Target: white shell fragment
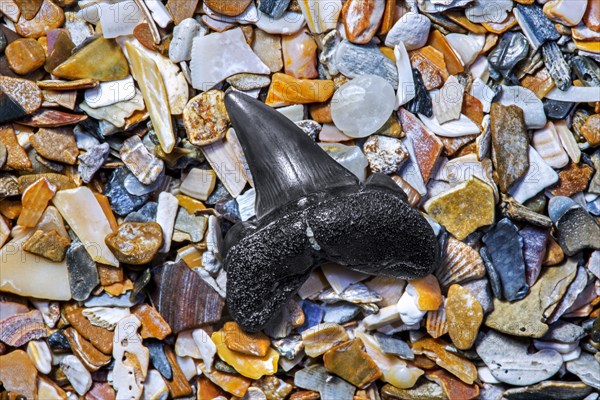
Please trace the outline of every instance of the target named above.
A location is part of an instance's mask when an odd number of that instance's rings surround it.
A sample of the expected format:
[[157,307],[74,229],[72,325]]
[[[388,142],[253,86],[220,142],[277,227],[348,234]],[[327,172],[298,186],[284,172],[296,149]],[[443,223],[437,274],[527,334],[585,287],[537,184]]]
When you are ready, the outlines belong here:
[[581,151],[573,134],[569,128],[564,120],[560,121],[554,121],[553,124],[555,128],[561,142],[570,159],[575,163],[579,163],[581,155]]
[[481,35],[469,34],[469,35],[454,33],[449,33],[445,38],[461,60],[463,65],[467,66],[473,63],[483,48],[485,41],[485,35]]
[[465,11],[465,15],[471,22],[476,23],[488,22],[495,23],[501,23],[507,18],[507,14],[512,10],[514,4],[512,0],[474,0]]
[[91,190],[87,187],[81,187],[73,189],[58,191],[53,198],[53,202],[55,206],[59,211],[70,227],[81,241],[94,261],[113,266],[119,266],[119,262],[106,245],[105,240],[106,236],[112,233],[110,225],[100,205]]
[[489,113],[491,106],[492,101],[495,96],[495,92],[480,79],[476,78],[472,84],[471,89],[471,95],[478,99],[482,104],[484,112]]
[[407,137],[403,139],[403,143],[408,151],[410,158],[405,161],[401,167],[399,175],[423,197],[427,193],[427,189],[424,182],[420,171],[418,162],[416,158],[415,153],[414,147],[411,139]]
[[144,387],[143,383],[147,375],[149,362],[149,350],[143,346],[141,337],[137,332],[141,324],[140,320],[134,315],[130,315],[120,321],[115,329],[115,337],[112,355],[115,361],[112,376],[113,380],[112,385],[117,393],[116,396],[120,399],[140,399]]
[[440,124],[437,120],[435,116],[429,118],[419,113],[419,117],[423,123],[429,130],[437,135],[447,137],[457,137],[480,133],[480,129],[476,124],[463,114],[460,114],[459,119]]
[[104,107],[112,105],[121,101],[125,101],[133,99],[135,96],[135,85],[133,82],[133,78],[131,75],[126,78],[118,81],[102,82],[96,87],[85,91],[85,102],[92,108]]
[[398,84],[395,108],[396,109],[412,100],[416,94],[410,59],[406,48],[403,42],[399,42],[394,49],[394,53],[396,60],[396,64],[398,71]]
[[509,195],[510,193],[517,202],[523,203],[537,194],[546,188],[558,182],[558,174],[550,167],[533,147],[529,146],[529,161],[530,165],[528,170],[524,176],[509,189]]
[[216,176],[214,171],[205,169],[193,168],[182,182],[180,189],[183,193],[202,201],[206,201],[214,189],[216,182]]
[[431,25],[431,21],[424,15],[413,12],[407,12],[396,22],[386,36],[385,45],[389,47],[393,47],[400,43],[404,44],[407,50],[414,50],[423,47],[426,43],[428,38]]
[[132,34],[136,26],[146,20],[143,13],[134,0],[126,0],[116,3],[105,3],[99,4],[98,13],[100,19],[100,23],[102,27],[102,33],[105,38],[114,38]]
[[48,345],[45,340],[30,340],[27,345],[27,353],[30,358],[38,371],[44,374],[49,374],[52,369],[52,354]]
[[211,371],[212,365],[217,351],[216,346],[209,335],[205,331],[201,329],[195,329],[192,333],[193,339],[198,349],[202,359],[208,371]]
[[600,91],[598,87],[588,87],[572,86],[565,91],[563,91],[557,88],[553,88],[546,96],[547,99],[560,101],[577,103],[580,102],[596,102],[600,101]]
[[317,34],[336,28],[340,12],[342,8],[342,4],[341,0],[299,0],[298,2],[310,31]]
[[118,128],[123,128],[126,123],[126,119],[131,116],[134,112],[144,110],[145,106],[144,100],[141,92],[136,89],[136,93],[133,98],[127,101],[122,101],[106,107],[92,108],[85,102],[80,103],[79,107],[89,116],[96,119],[106,121]]
[[243,167],[237,158],[231,144],[226,140],[221,140],[201,148],[205,157],[217,175],[217,176],[234,199],[241,193],[247,182],[244,172]]
[[167,400],[169,395],[169,391],[167,386],[161,374],[156,370],[150,370],[144,383],[144,389],[142,397],[142,400]]
[[276,108],[276,110],[284,115],[289,119],[294,122],[298,122],[304,120],[304,105],[299,104],[288,106]]
[[424,316],[426,315],[426,311],[423,311],[418,308],[416,302],[416,291],[410,283],[406,285],[406,289],[397,304],[397,310],[400,315],[403,322],[408,325],[413,325],[421,321]]
[[568,164],[569,158],[564,149],[554,126],[553,122],[548,122],[544,128],[534,131],[532,138],[532,144],[535,149],[546,162],[549,165],[554,168],[563,168]]
[[178,198],[167,192],[161,192],[159,196],[156,217],[156,222],[161,226],[163,237],[163,245],[159,251],[166,254],[170,249],[176,216],[177,216],[178,206]]
[[130,315],[130,312],[128,308],[114,307],[91,307],[83,310],[82,314],[89,320],[91,324],[97,326],[110,330],[114,330],[118,322],[122,319]]
[[169,56],[170,60],[176,63],[191,60],[191,55],[193,40],[196,37],[207,35],[207,29],[205,28],[193,18],[187,18],[174,28],[173,33],[173,37],[169,47]]
[[355,175],[363,182],[366,178],[366,169],[368,165],[368,160],[361,150],[359,146],[349,146],[339,143],[317,143],[326,153],[343,166]]
[[449,121],[460,119],[464,93],[464,86],[460,84],[455,76],[450,76],[439,90],[434,90],[430,92],[432,99],[432,103],[434,115],[439,124],[443,124]]
[[200,90],[208,90],[232,75],[240,73],[270,74],[270,70],[256,55],[247,43],[241,29],[237,28],[221,33],[215,33],[194,38],[192,52],[191,68],[193,87]]
[[153,19],[161,28],[166,28],[173,20],[169,12],[164,4],[159,0],[143,0],[146,5],[150,11]]
[[149,185],[155,182],[163,171],[164,169],[164,162],[160,159],[148,151],[141,140],[138,135],[134,135],[124,141],[120,150],[120,157],[127,167],[140,182],[145,185]]
[[242,221],[246,221],[256,215],[255,208],[256,194],[255,189],[251,188],[236,198],[236,201],[238,205],[239,214]]
[[82,396],[91,388],[93,381],[90,373],[76,356],[72,355],[69,355],[61,359],[60,364],[61,368],[67,378],[77,393]]
[[501,104],[506,106],[511,105],[515,105],[522,109],[525,122],[528,129],[536,129],[543,128],[547,121],[542,102],[536,96],[531,90],[520,86],[508,86],[502,85],[502,91],[499,100]]
[[302,14],[295,12],[286,11],[280,18],[275,19],[259,11],[259,17],[257,22],[255,23],[256,27],[268,33],[273,34],[291,35],[300,31],[304,26],[306,22]]

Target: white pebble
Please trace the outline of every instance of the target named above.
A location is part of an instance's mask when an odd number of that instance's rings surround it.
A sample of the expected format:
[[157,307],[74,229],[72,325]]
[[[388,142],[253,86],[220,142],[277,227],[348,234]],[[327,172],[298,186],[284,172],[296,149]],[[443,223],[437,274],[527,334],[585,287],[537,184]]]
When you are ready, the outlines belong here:
[[413,12],[407,12],[397,21],[388,33],[384,44],[389,47],[393,47],[401,42],[405,45],[407,50],[414,50],[423,47],[426,43],[428,38],[431,25],[431,21],[426,16]]
[[72,355],[68,355],[61,360],[60,365],[65,375],[77,393],[82,396],[92,387],[92,378],[90,373],[76,356]]

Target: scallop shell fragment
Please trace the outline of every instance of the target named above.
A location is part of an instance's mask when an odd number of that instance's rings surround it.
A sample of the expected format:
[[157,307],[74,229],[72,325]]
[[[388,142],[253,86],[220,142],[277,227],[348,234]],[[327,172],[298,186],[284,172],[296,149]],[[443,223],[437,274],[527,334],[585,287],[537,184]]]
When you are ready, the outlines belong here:
[[426,321],[426,327],[427,333],[434,338],[438,338],[444,335],[448,332],[449,327],[444,303],[437,310],[433,311],[428,311]]
[[480,278],[485,276],[485,266],[478,252],[470,246],[452,237],[449,237],[443,259],[435,273],[442,288],[447,289],[454,283],[460,283]]
[[549,121],[544,128],[534,131],[532,139],[532,145],[548,165],[554,168],[563,168],[568,164],[569,158],[565,151],[559,138],[553,123]]
[[91,324],[97,326],[113,331],[119,321],[129,316],[130,312],[128,308],[112,307],[91,307],[83,310],[82,314],[89,320]]

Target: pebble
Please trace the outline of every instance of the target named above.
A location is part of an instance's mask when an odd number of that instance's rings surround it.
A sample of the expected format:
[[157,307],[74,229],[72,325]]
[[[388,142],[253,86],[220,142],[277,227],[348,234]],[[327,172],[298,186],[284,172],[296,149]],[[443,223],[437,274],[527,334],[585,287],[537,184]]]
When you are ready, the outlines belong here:
[[366,2],[355,0],[344,3],[341,13],[347,39],[352,42],[358,44],[365,44],[369,42],[377,32],[383,17],[386,6],[384,2],[379,2],[374,0],[370,0]]
[[114,170],[107,183],[104,190],[104,195],[109,198],[111,207],[114,212],[119,215],[126,215],[139,208],[147,202],[149,196],[145,195],[136,196],[130,193],[126,189],[124,185],[126,178],[131,174],[126,167],[121,167]]
[[319,0],[299,0],[298,3],[303,14],[308,26],[312,33],[318,34],[323,33],[335,28],[342,8],[341,0],[327,0],[323,1]]
[[344,398],[351,398],[356,390],[354,386],[342,379],[329,374],[323,366],[316,364],[302,370],[295,374],[294,379],[294,384],[299,387],[319,392],[322,400],[332,400]]
[[594,388],[600,390],[600,380],[595,372],[596,372],[598,365],[598,361],[590,353],[582,352],[579,358],[575,360],[566,363],[566,367],[568,371],[578,376],[585,384]]
[[511,303],[494,299],[494,309],[487,317],[485,321],[486,326],[509,335],[539,338],[546,334],[549,328],[543,321],[550,316],[564,295],[570,283],[574,280],[577,271],[576,262],[568,260],[558,268],[547,268],[543,270],[538,280],[530,289],[529,293],[524,299]]
[[[4,95],[2,96],[3,102],[7,102],[10,104],[17,103],[27,114],[31,114],[38,110],[42,104],[42,93],[41,91],[34,82],[24,79],[5,76],[0,76],[0,90]],[[6,114],[3,109],[1,116],[8,121],[11,116],[16,119],[17,117],[14,110],[6,110]]]
[[288,8],[290,0],[265,0],[260,2],[259,7],[260,11],[275,19],[282,17],[284,13]]
[[9,67],[16,73],[20,75],[26,75],[36,70],[44,65],[46,58],[43,47],[35,40],[33,39],[19,39],[7,45],[5,52]]
[[518,32],[514,33],[508,32],[502,36],[499,42],[489,54],[488,57],[488,63],[496,69],[502,72],[505,77],[511,77],[511,73],[517,64],[527,57],[529,50],[529,44],[525,36]]
[[206,35],[208,30],[193,18],[187,18],[176,25],[173,31],[173,36],[169,48],[169,57],[172,61],[177,63],[191,60],[191,51],[194,37]]
[[365,352],[362,348],[362,342],[358,338],[335,346],[323,354],[324,365],[327,371],[340,377],[358,387],[363,387],[374,381],[380,377],[382,373],[376,364]]
[[307,31],[303,30],[293,35],[287,35],[282,38],[282,49],[285,73],[299,79],[313,79],[318,77],[317,64],[317,43]]
[[65,329],[63,333],[69,342],[69,345],[72,351],[78,358],[86,368],[89,371],[94,372],[111,362],[111,357],[104,354],[94,347],[90,342],[85,339],[73,328],[70,327]]
[[404,108],[409,112],[429,117],[433,117],[433,107],[431,98],[428,93],[425,86],[421,73],[415,67],[412,70],[415,93],[414,97],[407,103]]
[[[365,137],[375,132],[384,125],[392,113],[395,100],[393,88],[381,77],[374,75],[363,75],[343,85],[336,91],[332,100],[331,113],[335,126],[350,137]],[[364,110],[370,110],[365,115]]]
[[559,179],[558,183],[552,190],[552,194],[555,196],[571,196],[586,189],[591,178],[594,172],[593,168],[586,164],[580,164],[570,163],[568,167],[560,171],[558,175]]
[[0,356],[0,379],[3,383],[4,389],[23,396],[29,399],[34,399],[36,396],[36,380],[38,373],[33,363],[24,350],[15,350],[7,354]]
[[114,40],[107,39],[101,36],[87,44],[52,71],[52,74],[57,77],[69,80],[86,79],[94,79],[103,82],[113,81],[127,78],[129,74],[129,68],[127,61],[121,49]]
[[521,386],[534,384],[550,378],[561,368],[563,361],[559,353],[553,350],[542,350],[536,353],[528,354],[527,349],[527,345],[517,340],[493,331],[489,331],[477,344],[476,349],[477,353],[486,364],[495,378],[502,382],[514,385]]
[[568,400],[578,398],[590,399],[589,397],[585,397],[590,393],[590,387],[580,382],[571,382],[555,381],[549,380],[533,385],[521,388],[512,388],[504,391],[503,396],[508,400],[527,398],[532,397],[551,398],[559,400]]
[[251,379],[258,379],[265,375],[273,375],[277,370],[277,365],[279,358],[279,354],[273,349],[268,347],[265,356],[251,356],[231,350],[226,344],[226,333],[223,331],[212,333],[211,339],[215,343],[219,357],[233,367],[238,373]]
[[60,235],[54,230],[46,233],[38,229],[23,245],[23,250],[39,255],[55,262],[60,262],[64,260],[65,254],[70,242],[68,239]]
[[543,103],[538,99],[532,91],[520,86],[504,86],[503,84],[501,95],[499,98],[499,102],[504,106],[515,105],[523,110],[523,118],[527,129],[536,129],[543,128],[547,122],[543,107]]
[[304,343],[306,355],[314,358],[320,356],[333,347],[342,342],[348,340],[348,336],[343,327],[337,324],[329,323],[323,323],[314,326],[302,332],[302,339]]
[[95,287],[100,283],[96,264],[82,243],[79,240],[71,242],[71,245],[66,252],[66,259],[69,275],[69,282],[73,298],[79,301],[83,301],[87,299]]
[[162,245],[163,240],[161,226],[154,222],[141,223],[135,222],[127,222],[120,225],[117,231],[108,235],[105,240],[107,245],[120,262],[137,265],[146,264],[152,260]]
[[124,101],[130,100],[134,98],[136,94],[135,84],[134,86],[133,78],[130,76],[124,79],[108,82],[103,82],[93,88],[85,90],[85,98],[86,104],[93,108],[105,107]]
[[340,44],[336,46],[333,61],[337,69],[344,75],[350,78],[356,78],[363,75],[376,75],[388,81],[393,88],[398,88],[398,73],[395,63],[384,55],[375,44],[358,45],[354,44],[344,39]]
[[229,118],[226,112],[223,100],[225,94],[221,91],[216,90],[212,90],[197,96],[189,101],[183,113],[186,132],[191,143],[200,146],[211,144],[223,138],[226,132]]
[[[270,74],[270,70],[252,50],[247,43],[241,29],[236,28],[222,33],[214,33],[204,36],[194,37],[192,49],[191,68],[192,81],[194,88],[204,90],[210,89],[230,76],[240,73]],[[236,62],[229,62],[225,57],[236,53]]]
[[60,364],[61,368],[66,377],[78,394],[82,396],[91,388],[93,381],[90,373],[76,356],[72,355],[69,355],[61,359]]
[[564,167],[568,164],[569,160],[568,156],[564,149],[553,123],[549,122],[544,128],[534,131],[532,139],[532,144],[535,149],[549,166],[559,169]]
[[50,160],[65,163],[71,165],[75,164],[79,153],[73,132],[67,128],[57,128],[53,129],[49,128],[47,129],[41,129],[34,135],[30,137],[30,143],[40,155]]
[[525,261],[523,257],[523,238],[519,236],[517,228],[509,218],[504,218],[490,231],[482,238],[488,250],[495,270],[498,274],[502,283],[502,289],[503,297],[510,301],[518,300],[524,298],[527,294],[529,287],[526,282],[525,269]]
[[529,41],[533,49],[536,50],[544,43],[551,40],[557,40],[560,36],[553,24],[544,14],[541,7],[537,5],[533,5],[517,4],[513,11],[515,17],[523,32]]
[[427,41],[431,25],[431,21],[426,17],[424,15],[412,12],[407,12],[395,23],[386,36],[385,45],[392,48],[402,41],[408,51],[413,50],[423,47]]
[[529,158],[526,151],[528,142],[527,134],[524,119],[524,113],[516,106],[504,106],[497,103],[493,103],[491,108],[490,117],[490,124],[492,136],[492,145],[496,155],[495,160],[495,166],[498,172],[500,189],[505,192],[522,176],[526,173],[529,166]]
[[363,150],[372,171],[388,174],[392,173],[398,170],[403,161],[408,157],[408,152],[402,142],[398,139],[376,135],[372,135],[364,144]]
[[458,378],[466,384],[471,385],[477,377],[477,370],[474,364],[466,359],[447,351],[446,348],[448,344],[440,339],[423,338],[413,343],[413,350],[416,355],[425,355],[439,366]]
[[551,218],[558,231],[558,241],[563,251],[568,255],[573,255],[582,250],[588,248],[596,249],[600,248],[600,228],[593,218],[588,214],[584,208],[571,199],[563,196],[552,197],[549,203],[548,211]]
[[465,350],[470,349],[475,342],[479,328],[483,320],[483,310],[478,300],[466,289],[459,285],[455,284],[449,288],[447,300],[445,305],[448,322],[448,332],[453,343],[458,349]]
[[270,341],[268,337],[261,333],[245,333],[236,322],[227,322],[223,327],[223,339],[225,344],[229,350],[243,354],[254,356],[262,357],[266,356],[270,346]]
[[424,204],[424,208],[430,216],[442,225],[459,240],[463,239],[480,227],[492,224],[494,221],[495,211],[493,190],[488,184],[474,177],[459,185],[430,199]]
[[140,182],[145,185],[149,185],[155,182],[163,171],[164,167],[163,161],[159,159],[149,152],[138,136],[134,135],[124,141],[119,153],[122,161],[124,162],[127,167]]
[[30,358],[39,372],[43,374],[50,374],[52,367],[52,354],[48,345],[45,340],[31,340],[27,345],[27,353]]
[[[278,72],[283,68],[282,49],[282,42],[278,36],[272,35],[259,29],[255,30],[255,37],[251,47],[253,51],[270,70],[272,72]],[[265,2],[261,2],[262,5]]]

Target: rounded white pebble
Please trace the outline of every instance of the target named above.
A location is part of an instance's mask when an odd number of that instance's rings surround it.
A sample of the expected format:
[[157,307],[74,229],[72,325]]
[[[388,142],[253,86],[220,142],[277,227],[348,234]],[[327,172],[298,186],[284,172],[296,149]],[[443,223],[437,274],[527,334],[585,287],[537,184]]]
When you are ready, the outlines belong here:
[[363,75],[344,84],[336,91],[331,102],[331,113],[335,126],[349,136],[357,138],[364,137],[374,133],[384,125],[392,113],[395,103],[395,93],[391,85],[383,78],[373,75]]

